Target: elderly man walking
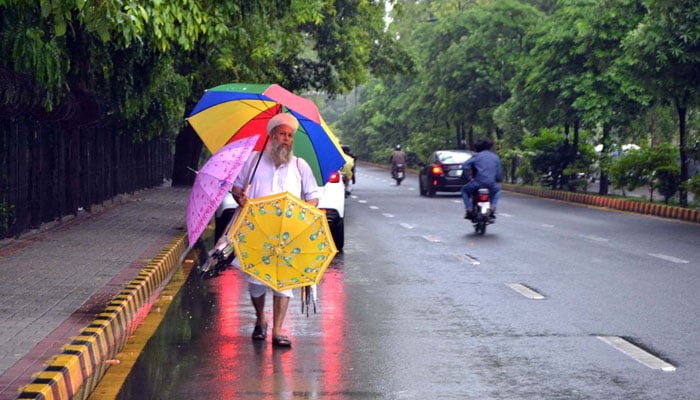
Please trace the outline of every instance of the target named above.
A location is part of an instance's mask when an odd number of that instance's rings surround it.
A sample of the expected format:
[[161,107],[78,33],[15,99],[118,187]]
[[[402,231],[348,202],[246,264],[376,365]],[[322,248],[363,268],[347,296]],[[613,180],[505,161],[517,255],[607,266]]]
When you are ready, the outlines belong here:
[[[252,153],[233,185],[232,193],[237,202],[243,207],[248,197],[255,198],[287,191],[315,206],[318,205],[319,190],[311,169],[306,161],[293,155],[294,136],[299,126],[298,120],[292,114],[282,113],[271,118],[267,126],[268,144],[264,151]],[[248,289],[256,315],[256,320],[252,335],[252,340],[266,340],[268,324],[265,312],[265,300],[268,287],[253,277],[248,277]],[[283,326],[290,298],[294,297],[291,289],[282,291],[273,291],[273,304],[272,345],[276,347],[291,347],[291,341],[283,332]],[[234,259],[235,266],[238,259]]]

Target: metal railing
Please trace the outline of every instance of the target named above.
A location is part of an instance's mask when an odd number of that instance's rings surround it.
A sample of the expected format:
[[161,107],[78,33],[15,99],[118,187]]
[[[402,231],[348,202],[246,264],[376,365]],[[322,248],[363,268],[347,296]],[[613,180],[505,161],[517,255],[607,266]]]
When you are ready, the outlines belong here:
[[64,217],[77,214],[80,210],[90,211],[91,207],[124,193],[131,193],[137,190],[160,185],[172,175],[172,142],[166,138],[157,138],[137,143],[130,134],[118,133],[108,127],[92,124],[76,127],[68,127],[56,121],[41,121],[28,117],[0,118],[0,239],[18,236],[45,223],[60,220]]

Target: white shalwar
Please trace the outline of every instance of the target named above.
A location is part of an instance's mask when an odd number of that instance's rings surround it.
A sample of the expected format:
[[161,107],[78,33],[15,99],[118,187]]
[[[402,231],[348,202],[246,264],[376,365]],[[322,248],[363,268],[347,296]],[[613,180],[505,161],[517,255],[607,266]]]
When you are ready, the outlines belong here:
[[[319,190],[311,168],[304,159],[293,156],[288,164],[283,164],[276,168],[272,157],[265,150],[260,158],[260,162],[254,175],[247,196],[249,198],[256,198],[287,191],[304,200],[319,198]],[[232,186],[245,189],[261,152],[253,152],[244,165]],[[249,290],[250,295],[255,298],[259,297],[265,293],[267,286],[252,276],[248,276]],[[274,291],[274,296],[293,297],[293,293],[291,289],[278,292]],[[238,268],[241,267],[236,257],[232,264]]]

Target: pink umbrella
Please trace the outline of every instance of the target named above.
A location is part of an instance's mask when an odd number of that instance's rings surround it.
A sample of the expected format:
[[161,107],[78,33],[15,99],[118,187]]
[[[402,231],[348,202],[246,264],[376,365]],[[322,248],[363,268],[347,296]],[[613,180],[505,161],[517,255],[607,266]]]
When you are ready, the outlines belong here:
[[229,144],[223,147],[211,157],[197,173],[190,195],[187,210],[187,227],[190,248],[199,239],[226,194],[231,188],[235,179],[239,173],[258,140],[258,137],[248,137]]

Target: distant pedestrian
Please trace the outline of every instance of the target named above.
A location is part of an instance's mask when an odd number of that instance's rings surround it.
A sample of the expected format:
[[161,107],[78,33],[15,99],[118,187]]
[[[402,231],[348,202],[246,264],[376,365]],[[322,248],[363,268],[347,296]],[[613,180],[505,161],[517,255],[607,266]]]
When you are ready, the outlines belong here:
[[356,177],[355,170],[357,157],[351,150],[350,146],[346,145],[342,145],[341,147],[345,154],[351,157],[353,161],[351,169],[351,181],[353,185],[356,183]]

